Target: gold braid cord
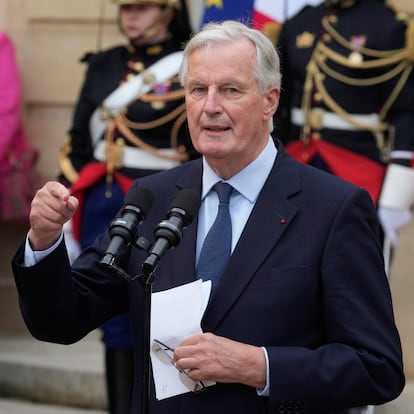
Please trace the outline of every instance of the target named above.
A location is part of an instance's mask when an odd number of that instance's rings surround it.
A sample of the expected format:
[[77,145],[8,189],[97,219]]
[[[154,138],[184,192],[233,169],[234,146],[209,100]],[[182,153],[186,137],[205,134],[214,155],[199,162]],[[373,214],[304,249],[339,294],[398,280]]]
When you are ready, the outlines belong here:
[[[301,139],[308,140],[311,132],[311,98],[314,86],[325,105],[332,111],[357,128],[363,130],[370,131],[373,135],[383,158],[386,158],[386,154],[389,150],[384,138],[384,133],[390,129],[389,125],[384,121],[389,110],[404,86],[413,68],[412,56],[413,50],[406,48],[384,51],[371,49],[363,47],[357,50],[361,57],[360,61],[355,61],[334,51],[322,42],[318,42],[315,48],[311,59],[307,67],[307,72],[302,103],[302,107],[305,117]],[[393,90],[383,105],[379,115],[381,121],[377,125],[365,124],[356,120],[330,96],[324,84],[326,77],[332,78],[347,85],[359,87],[375,86],[400,76]],[[381,75],[369,78],[352,78],[344,75],[328,66],[326,60],[330,60],[346,68],[366,70],[367,69],[375,69],[388,66],[394,66],[389,71]],[[351,43],[339,34],[332,25],[332,16],[323,17],[322,24],[327,33],[337,42],[352,53],[354,49]],[[364,55],[372,59],[363,61]],[[414,32],[412,28],[410,33]]]
[[162,125],[172,120],[184,112],[185,112],[185,102],[169,113],[153,121],[143,122],[135,122],[131,121],[121,114],[122,122],[129,128],[143,130],[153,129]]
[[174,154],[166,154],[162,152],[157,148],[150,145],[146,143],[135,134],[131,130],[124,122],[125,117],[123,115],[119,115],[114,118],[114,123],[118,129],[129,142],[142,149],[163,159],[178,161],[182,162],[188,160],[188,154],[180,148],[172,147],[177,149],[177,152]]
[[[123,148],[125,144],[124,139],[135,146],[152,154],[163,159],[183,162],[188,160],[189,156],[184,146],[178,146],[178,132],[181,125],[185,122],[186,118],[185,104],[182,104],[174,110],[166,115],[154,121],[142,123],[136,123],[129,120],[122,113],[111,119],[105,134],[106,163],[107,167],[106,180],[106,197],[110,198],[112,194],[113,173],[116,168],[122,167],[122,158]],[[176,118],[172,130],[170,141],[170,147],[177,150],[175,153],[164,153],[159,149],[145,142],[138,136],[132,132],[131,128],[148,129],[153,129],[170,121]],[[114,139],[117,130],[123,137]]]
[[[185,103],[183,103],[169,113],[153,121],[137,123],[131,121],[122,113],[110,120],[104,136],[106,160],[106,197],[111,197],[112,193],[113,174],[115,169],[122,167],[123,149],[125,145],[124,139],[133,145],[163,159],[181,162],[187,161],[189,156],[184,145],[178,146],[178,135],[180,128],[187,119],[185,105]],[[166,153],[161,151],[157,148],[146,143],[138,136],[131,129],[148,130],[156,128],[173,120],[175,120],[172,127],[170,139],[170,147],[177,151],[174,153]],[[74,168],[69,157],[72,150],[69,136],[59,155],[59,163],[60,169],[68,181],[73,184],[78,178],[79,174]],[[184,89],[174,91],[170,91],[162,95],[156,94],[147,94],[140,97],[141,100],[148,103],[157,102],[167,102],[183,98],[185,94]],[[115,137],[117,129],[124,137]]]
[[[178,133],[179,129],[186,119],[186,114],[185,103],[183,103],[162,117],[155,120],[146,122],[134,122],[130,120],[122,113],[114,118],[115,124],[118,129],[126,140],[135,146],[147,151],[152,154],[164,159],[183,162],[188,160],[188,155],[184,146],[178,146]],[[167,154],[161,151],[157,148],[145,142],[131,130],[133,129],[140,130],[151,130],[167,123],[175,119],[172,129],[170,139],[170,147],[178,151],[174,154]],[[161,96],[150,94],[145,95],[139,99],[147,102],[160,101],[161,98],[165,102],[183,97],[183,90],[171,92]]]
[[408,26],[406,34],[406,40],[407,58],[412,62],[414,62],[414,22],[411,21]]

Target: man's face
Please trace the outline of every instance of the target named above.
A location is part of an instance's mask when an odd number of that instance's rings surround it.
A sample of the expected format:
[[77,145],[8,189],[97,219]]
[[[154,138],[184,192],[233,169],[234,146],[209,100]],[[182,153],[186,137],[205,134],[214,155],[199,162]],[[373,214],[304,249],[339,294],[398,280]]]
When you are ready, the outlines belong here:
[[279,96],[279,89],[275,88],[262,95],[259,89],[257,80],[253,73],[256,57],[256,50],[253,44],[246,39],[239,39],[231,43],[225,44],[214,44],[209,47],[197,49],[191,53],[188,59],[188,69],[186,81],[186,100],[188,121],[194,147],[205,156],[211,167],[224,178],[228,178],[238,172],[258,156],[266,144],[269,136],[268,121],[276,109]]

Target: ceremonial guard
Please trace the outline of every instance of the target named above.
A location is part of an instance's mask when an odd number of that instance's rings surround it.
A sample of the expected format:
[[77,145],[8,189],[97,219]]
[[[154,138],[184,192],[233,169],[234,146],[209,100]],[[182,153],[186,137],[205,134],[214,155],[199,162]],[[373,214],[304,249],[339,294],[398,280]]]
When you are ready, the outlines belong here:
[[[192,147],[187,127],[184,97],[184,91],[180,85],[177,76],[182,57],[181,49],[191,32],[184,5],[174,0],[134,0],[124,1],[114,0],[119,6],[118,22],[121,32],[127,40],[127,44],[96,53],[88,57],[88,68],[76,107],[68,138],[60,154],[60,165],[61,179],[80,200],[80,206],[69,228],[64,232],[68,246],[71,232],[82,249],[88,247],[105,229],[122,205],[124,196],[133,179],[173,167],[198,155]],[[109,409],[111,414],[124,414],[129,413],[133,371],[131,335],[129,325],[129,314],[124,314],[103,325]]]
[[414,172],[413,168],[414,134],[414,30],[402,16],[379,0],[327,0],[315,7],[307,6],[284,24],[281,30],[278,43],[280,50],[283,79],[281,102],[276,118],[275,134],[286,144],[288,150],[299,160],[330,172],[367,189],[378,208],[380,221],[389,246],[396,244],[398,229],[409,222],[411,216],[410,209],[414,201]]

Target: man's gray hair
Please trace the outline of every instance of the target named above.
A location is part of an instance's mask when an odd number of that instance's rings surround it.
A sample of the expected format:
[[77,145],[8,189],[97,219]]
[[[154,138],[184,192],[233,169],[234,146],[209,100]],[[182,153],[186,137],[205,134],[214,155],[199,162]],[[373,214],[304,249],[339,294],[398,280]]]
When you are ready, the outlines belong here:
[[188,68],[188,56],[195,50],[201,48],[208,47],[213,44],[222,43],[230,43],[237,39],[242,37],[246,38],[252,42],[256,49],[256,60],[254,69],[254,73],[258,81],[259,88],[261,93],[265,93],[269,88],[276,87],[280,87],[281,83],[280,60],[275,48],[271,41],[261,32],[255,29],[250,28],[240,22],[234,21],[226,21],[219,23],[211,23],[207,24],[197,33],[190,39],[185,48],[184,55],[179,74],[180,80],[185,87]]

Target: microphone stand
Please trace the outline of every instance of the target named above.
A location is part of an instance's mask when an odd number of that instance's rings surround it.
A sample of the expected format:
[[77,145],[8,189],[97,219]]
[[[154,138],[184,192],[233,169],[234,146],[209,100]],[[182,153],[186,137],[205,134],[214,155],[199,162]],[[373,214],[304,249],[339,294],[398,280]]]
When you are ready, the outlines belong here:
[[142,366],[143,372],[141,384],[141,414],[148,414],[149,407],[150,385],[150,345],[151,309],[152,287],[154,278],[155,270],[162,255],[170,248],[178,245],[182,237],[182,229],[188,225],[197,212],[199,207],[200,201],[199,197],[194,191],[182,190],[179,194],[175,201],[177,205],[171,208],[168,214],[168,218],[159,223],[154,233],[156,241],[152,244],[143,237],[138,237],[133,244],[136,247],[144,250],[149,254],[141,266],[141,273],[132,277],[126,274],[115,262],[115,258],[110,254],[106,255],[100,262],[101,266],[108,269],[116,275],[125,278],[128,282],[138,278],[144,290],[143,307],[143,318],[144,324],[142,338]]
[[142,346],[142,368],[143,372],[141,380],[141,413],[146,414],[149,412],[150,379],[150,339],[151,317],[151,308],[152,288],[154,277],[155,267],[149,266],[142,264],[142,273],[138,276],[144,292],[143,305],[143,319],[144,323],[143,327]]
[[[156,268],[163,253],[170,248],[177,245],[180,242],[182,235],[180,228],[177,224],[173,224],[166,219],[159,224],[155,233],[159,240],[163,240],[159,244],[155,243],[149,246],[147,240],[137,241],[136,246],[145,249],[148,254],[146,259],[141,266],[141,274],[137,276],[144,290],[143,309],[143,318],[144,322],[142,344],[143,353],[142,354],[142,364],[143,370],[142,381],[141,404],[142,414],[148,414],[150,389],[150,336],[151,314],[151,309],[152,287]],[[185,212],[178,208],[175,209],[184,215]]]
[[[143,373],[141,383],[141,414],[148,414],[149,410],[150,380],[150,337],[151,315],[151,308],[152,286],[155,272],[156,262],[147,263],[148,259],[141,266],[141,273],[132,277],[116,264],[115,260],[111,255],[107,255],[101,260],[100,265],[111,272],[114,276],[123,278],[130,282],[138,277],[144,291],[144,295],[142,312],[144,324],[142,338],[142,365]],[[139,237],[133,244],[137,248],[145,250],[148,253],[151,246],[150,242],[143,237]]]
[[[151,317],[151,309],[152,287],[155,273],[155,269],[158,263],[158,258],[152,254],[145,261],[141,267],[141,273],[132,277],[117,265],[112,257],[106,256],[101,260],[100,265],[108,270],[117,277],[123,278],[130,282],[135,279],[138,278],[143,288],[144,294],[142,311],[143,321],[144,321],[142,339],[142,366],[143,374],[141,380],[141,414],[148,414],[149,410],[150,382],[150,339]],[[151,245],[145,238],[139,237],[133,244],[136,248],[143,249],[148,253]]]

